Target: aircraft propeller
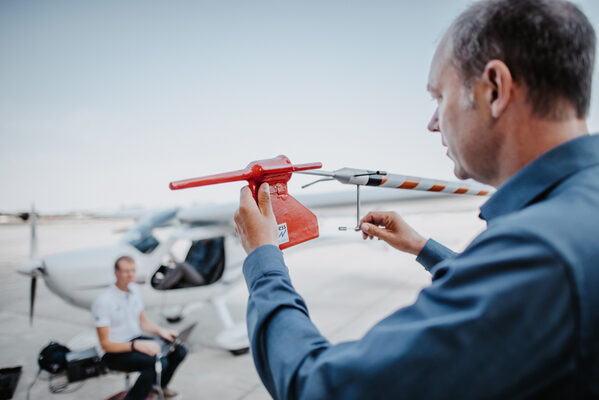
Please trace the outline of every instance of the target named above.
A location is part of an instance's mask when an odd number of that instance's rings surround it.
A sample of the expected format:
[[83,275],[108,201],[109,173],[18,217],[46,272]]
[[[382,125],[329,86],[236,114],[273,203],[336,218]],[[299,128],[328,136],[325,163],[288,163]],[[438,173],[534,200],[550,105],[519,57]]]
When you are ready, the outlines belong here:
[[37,275],[41,272],[42,264],[41,260],[39,260],[39,255],[37,242],[36,225],[36,220],[37,218],[34,205],[32,203],[32,210],[30,216],[31,220],[30,224],[31,228],[30,233],[30,260],[35,262],[35,261],[39,262],[37,268],[35,269],[36,273],[31,276],[30,297],[30,308],[29,313],[30,325],[32,325],[33,318],[35,297],[36,293]]
[[29,317],[30,325],[32,325],[37,282],[37,277],[44,272],[44,266],[43,262],[39,257],[36,229],[36,214],[34,205],[32,205],[30,216],[30,253],[28,262],[19,269],[18,272],[31,277],[30,290],[30,298]]
[[30,326],[32,325],[34,309],[35,296],[36,292],[36,288],[37,276],[33,275],[31,279],[30,294],[30,303],[29,318]]

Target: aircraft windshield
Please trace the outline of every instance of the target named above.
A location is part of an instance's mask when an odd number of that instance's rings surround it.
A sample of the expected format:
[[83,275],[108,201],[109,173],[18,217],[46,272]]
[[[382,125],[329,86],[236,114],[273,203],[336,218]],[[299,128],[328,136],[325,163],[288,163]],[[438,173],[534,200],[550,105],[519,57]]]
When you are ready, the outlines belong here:
[[159,245],[159,241],[152,235],[152,231],[156,228],[164,226],[176,216],[178,208],[173,208],[152,213],[140,219],[130,230],[126,232],[121,241],[130,244],[143,253],[150,253]]

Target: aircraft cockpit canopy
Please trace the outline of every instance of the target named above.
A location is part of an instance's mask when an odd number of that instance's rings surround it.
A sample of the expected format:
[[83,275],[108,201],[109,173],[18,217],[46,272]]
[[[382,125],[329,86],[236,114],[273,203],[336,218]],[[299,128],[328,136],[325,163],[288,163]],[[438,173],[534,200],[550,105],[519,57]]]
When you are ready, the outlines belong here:
[[161,243],[153,235],[153,230],[160,227],[168,226],[176,216],[179,208],[172,208],[152,213],[139,220],[129,231],[127,231],[121,240],[121,242],[127,243],[133,246],[141,252],[147,254],[152,252]]
[[[223,274],[225,265],[225,248],[224,242],[225,238],[221,236],[196,240],[186,243],[188,249],[184,261],[177,262],[174,258],[170,260],[169,265],[161,265],[152,276],[151,281],[152,287],[159,290],[167,290],[209,285],[219,280]],[[183,240],[181,244],[189,241]]]

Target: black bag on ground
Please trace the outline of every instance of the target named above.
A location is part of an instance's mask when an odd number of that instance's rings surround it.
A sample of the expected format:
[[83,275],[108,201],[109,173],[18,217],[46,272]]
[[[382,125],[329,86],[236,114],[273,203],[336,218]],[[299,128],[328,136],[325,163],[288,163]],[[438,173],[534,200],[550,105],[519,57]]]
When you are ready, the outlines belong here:
[[40,368],[53,374],[60,372],[66,369],[67,363],[66,358],[66,354],[71,351],[69,348],[63,345],[53,341],[51,341],[47,346],[42,349],[38,357],[38,363]]

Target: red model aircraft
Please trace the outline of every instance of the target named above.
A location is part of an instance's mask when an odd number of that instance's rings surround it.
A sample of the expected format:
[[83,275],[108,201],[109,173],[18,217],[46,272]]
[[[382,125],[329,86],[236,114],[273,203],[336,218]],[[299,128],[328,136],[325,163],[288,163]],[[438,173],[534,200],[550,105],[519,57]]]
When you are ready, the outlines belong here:
[[322,167],[321,162],[295,165],[284,155],[280,155],[271,159],[260,160],[249,163],[245,169],[201,177],[171,182],[169,187],[174,190],[245,180],[247,181],[255,199],[257,199],[257,191],[260,185],[265,182],[269,183],[271,200],[279,231],[279,248],[284,249],[318,237],[318,223],[315,215],[290,195],[287,190],[287,183],[294,172],[326,177],[312,183],[328,180],[336,180],[342,183],[356,185],[357,189],[357,220],[359,224],[360,212],[360,185],[386,187],[458,194],[464,194],[481,196],[491,194],[493,189],[486,187],[458,182],[452,182],[394,174],[389,174],[384,171],[374,171],[345,168],[334,171],[313,171]]

